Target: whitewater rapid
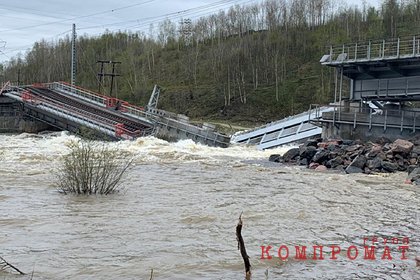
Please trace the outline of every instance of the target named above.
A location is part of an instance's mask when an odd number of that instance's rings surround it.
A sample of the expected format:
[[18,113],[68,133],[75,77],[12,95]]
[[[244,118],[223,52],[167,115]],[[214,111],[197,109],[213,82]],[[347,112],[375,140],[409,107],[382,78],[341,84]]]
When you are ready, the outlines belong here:
[[[420,254],[418,235],[420,198],[418,187],[404,184],[406,174],[364,175],[347,175],[336,173],[319,173],[300,167],[268,163],[269,154],[283,154],[290,147],[261,151],[252,146],[233,146],[226,149],[203,146],[188,140],[172,143],[151,137],[130,141],[103,143],[113,149],[129,154],[134,160],[134,166],[127,176],[123,192],[114,195],[86,197],[60,194],[54,187],[54,173],[63,155],[69,152],[68,145],[80,138],[64,132],[40,134],[0,135],[0,255],[26,272],[34,272],[34,279],[149,279],[152,268],[156,279],[243,279],[243,261],[237,248],[235,228],[239,214],[243,212],[244,227],[242,231],[253,268],[254,279],[265,279],[266,270],[271,279],[420,279],[419,272],[414,263],[414,257]],[[363,259],[349,260],[346,251],[351,245],[363,246],[363,239],[374,237],[408,237],[410,249],[407,260],[400,260],[395,247],[391,248],[395,257],[392,261]],[[261,246],[271,245],[278,249],[283,243],[293,250],[294,246],[335,245],[343,247],[338,260],[317,260],[310,259],[297,261],[293,258],[283,261],[276,257],[270,260],[261,260]],[[8,272],[0,272],[0,279],[30,279],[13,275]],[[378,244],[378,250],[383,250],[383,245]]]

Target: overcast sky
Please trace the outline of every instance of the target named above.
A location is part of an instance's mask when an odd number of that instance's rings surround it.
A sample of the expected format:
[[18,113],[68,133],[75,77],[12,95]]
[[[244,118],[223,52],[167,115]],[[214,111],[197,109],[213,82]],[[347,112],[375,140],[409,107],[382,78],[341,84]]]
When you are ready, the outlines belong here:
[[[151,22],[155,24],[167,18],[177,22],[180,18],[196,18],[216,12],[221,9],[227,9],[230,5],[262,2],[261,0],[138,0],[44,0],[0,0],[0,62],[8,60],[20,52],[24,53],[37,41],[43,38],[49,41],[54,41],[71,33],[72,22],[76,24],[78,34],[99,35],[107,29],[111,31],[123,30],[142,31],[147,33]],[[349,5],[362,5],[362,0],[343,0]],[[368,4],[377,6],[380,0],[367,0]]]

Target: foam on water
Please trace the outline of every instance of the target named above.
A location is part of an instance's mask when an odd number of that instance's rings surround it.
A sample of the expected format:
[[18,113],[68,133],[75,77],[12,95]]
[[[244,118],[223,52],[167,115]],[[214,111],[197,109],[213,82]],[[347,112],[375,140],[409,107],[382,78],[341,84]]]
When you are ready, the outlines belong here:
[[272,150],[260,151],[255,146],[239,145],[233,145],[227,148],[211,147],[194,142],[191,140],[182,140],[175,143],[169,143],[163,140],[157,139],[153,137],[138,138],[136,141],[125,141],[116,143],[110,145],[117,145],[120,149],[131,152],[132,154],[144,156],[145,161],[153,160],[157,159],[161,161],[186,160],[204,160],[217,161],[229,159],[236,160],[241,160],[264,159],[275,153],[282,154],[292,147],[283,147]]
[[[119,149],[132,155],[140,162],[163,162],[186,161],[200,161],[249,160],[267,159],[271,154],[282,154],[292,147],[287,146],[265,151],[258,150],[255,146],[243,145],[233,145],[228,148],[211,147],[193,142],[192,140],[183,140],[173,143],[168,142],[154,137],[144,137],[133,141],[103,142],[111,148]],[[68,152],[68,144],[81,139],[66,132],[55,132],[41,135],[34,134],[4,135],[0,135],[0,158],[4,164],[8,162],[24,162],[41,163],[45,161],[55,161],[62,155]]]

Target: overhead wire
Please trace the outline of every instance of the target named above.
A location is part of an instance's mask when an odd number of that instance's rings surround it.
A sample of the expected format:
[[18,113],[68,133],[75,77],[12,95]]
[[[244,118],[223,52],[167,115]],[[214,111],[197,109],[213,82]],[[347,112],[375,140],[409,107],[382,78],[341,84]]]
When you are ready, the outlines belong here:
[[[146,32],[148,27],[149,28],[155,24],[160,23],[167,19],[172,20],[186,18],[193,20],[196,19],[214,14],[216,12],[215,10],[205,9],[199,13],[195,12],[196,13],[188,13],[182,14],[182,18],[179,18],[180,15],[174,15],[170,17],[162,18],[156,20],[150,21],[146,21],[142,23],[137,24],[124,27],[121,27],[108,30],[107,28],[107,31],[112,32],[125,31],[133,29],[136,29],[136,32],[141,32],[139,31]],[[244,5],[248,3],[262,1],[260,0],[249,0],[245,1],[241,1],[240,5],[241,4]],[[219,8],[218,10],[225,10],[220,8]],[[229,7],[231,6],[233,5],[229,5]]]
[[[45,12],[45,10],[42,10],[25,7],[14,6],[2,3],[0,10],[4,10],[15,11],[15,12],[20,10],[27,11],[32,11],[31,15],[36,13],[32,13],[34,12],[38,12],[36,14],[39,15],[46,15],[50,16],[50,13]],[[55,10],[54,14],[59,14],[69,16],[75,16],[77,15],[62,12],[56,11]],[[40,13],[42,14],[39,14]]]
[[[89,63],[86,57],[86,53],[84,49],[80,44],[78,47],[81,50],[82,54],[82,58],[89,67],[92,73],[94,74],[95,78],[99,85],[102,90],[105,90],[105,86],[104,85],[99,78],[96,71],[94,70],[93,65],[94,64]],[[96,62],[95,63],[96,65]]]
[[[20,46],[13,48],[9,49],[5,48],[6,49],[5,51],[1,51],[1,54],[9,58],[10,60],[10,56],[7,55],[15,52],[25,50],[34,46],[34,44],[29,44],[27,45]],[[45,38],[44,40],[48,41],[49,40],[55,39],[65,34],[72,32],[72,30],[68,30],[55,35]],[[4,42],[6,42],[5,40]]]
[[122,25],[130,23],[134,24],[126,27],[127,28],[148,25],[167,19],[172,19],[181,16],[189,16],[199,12],[206,11],[212,11],[209,13],[214,13],[215,9],[219,10],[224,7],[228,6],[232,6],[232,4],[236,4],[240,3],[243,4],[258,1],[259,0],[223,0],[188,9],[174,12],[168,13],[161,15],[131,20],[124,21],[105,24],[78,28],[78,30],[84,30],[100,28],[104,28],[109,26]]
[[[32,20],[36,20],[40,21],[43,20],[52,19],[56,20],[59,19],[62,21],[64,17],[62,16],[53,16],[56,14],[66,15],[66,19],[70,20],[72,19],[67,17],[70,15],[72,17],[77,17],[77,16],[73,14],[54,12],[53,14],[51,13],[42,13],[42,11],[34,9],[23,9],[23,12],[20,12],[19,9],[11,9],[2,7],[0,7],[0,11],[10,11],[16,13],[22,14],[22,16],[21,17],[17,16],[7,15],[6,13],[2,13],[1,17],[4,18],[18,19],[20,20],[25,19],[23,20],[28,20],[28,16],[35,16],[39,18],[37,19],[30,19]],[[82,22],[93,24],[93,20],[82,20]],[[25,10],[34,11],[37,13],[33,12],[25,12]],[[52,22],[50,21],[47,23],[49,24]]]
[[42,26],[45,26],[53,24],[62,23],[72,20],[91,17],[98,15],[110,13],[121,10],[130,8],[141,5],[147,4],[155,1],[157,0],[149,0],[139,3],[133,4],[117,8],[104,11],[90,14],[86,15],[78,16],[70,18],[57,21],[40,24],[34,25],[15,28],[9,29],[1,30],[1,32],[5,32],[16,31],[34,28]]
[[[113,32],[124,29],[148,27],[152,24],[159,23],[166,19],[170,20],[181,17],[187,17],[193,19],[205,16],[227,8],[233,5],[242,4],[242,5],[253,2],[261,2],[262,0],[220,0],[215,2],[183,10],[145,18],[124,21],[92,26],[76,28],[78,30],[101,29],[112,26],[120,25],[121,26],[110,30]],[[9,30],[22,30],[25,28],[33,28],[41,26],[64,22],[75,19],[85,18],[117,11],[119,10],[126,9],[156,1],[157,0],[148,0],[142,2],[121,7],[87,15],[79,16],[54,22],[18,28]],[[9,49],[2,54],[4,55],[31,47],[33,44],[11,49]],[[72,31],[68,30],[66,31],[45,39],[46,40],[50,40]],[[125,25],[130,23],[134,23],[131,25]]]

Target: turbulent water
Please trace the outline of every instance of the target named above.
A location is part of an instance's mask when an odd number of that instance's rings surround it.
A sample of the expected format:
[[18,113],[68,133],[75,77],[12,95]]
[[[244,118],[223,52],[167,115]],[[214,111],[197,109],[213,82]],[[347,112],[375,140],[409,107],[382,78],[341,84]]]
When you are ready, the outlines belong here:
[[[420,255],[419,228],[420,187],[404,184],[406,174],[380,175],[344,175],[336,173],[318,173],[303,168],[272,164],[266,161],[270,153],[282,153],[285,149],[261,152],[251,147],[211,148],[185,141],[169,143],[151,137],[134,141],[107,144],[129,153],[135,158],[135,165],[128,175],[123,191],[115,195],[86,197],[60,194],[53,185],[54,171],[60,161],[60,156],[68,152],[67,144],[78,139],[65,133],[40,135],[0,135],[0,256],[30,275],[18,276],[9,269],[0,273],[0,279],[112,279],[149,279],[153,268],[154,279],[244,279],[243,261],[237,247],[235,229],[239,214],[243,212],[243,235],[252,266],[253,279],[420,279],[420,270],[415,265],[414,257]],[[385,247],[384,239],[409,237],[408,260],[402,260],[396,244],[389,245],[393,259],[381,259]],[[378,237],[376,260],[364,260],[363,239]],[[307,260],[295,260],[295,245],[308,247]],[[324,260],[313,260],[313,246],[324,245]],[[272,260],[261,260],[262,246],[272,245]],[[282,244],[291,250],[287,261],[279,259],[277,251]],[[353,245],[359,248],[359,255],[354,261],[347,258],[348,248]],[[339,245],[342,249],[336,260],[331,260],[330,245]]]

